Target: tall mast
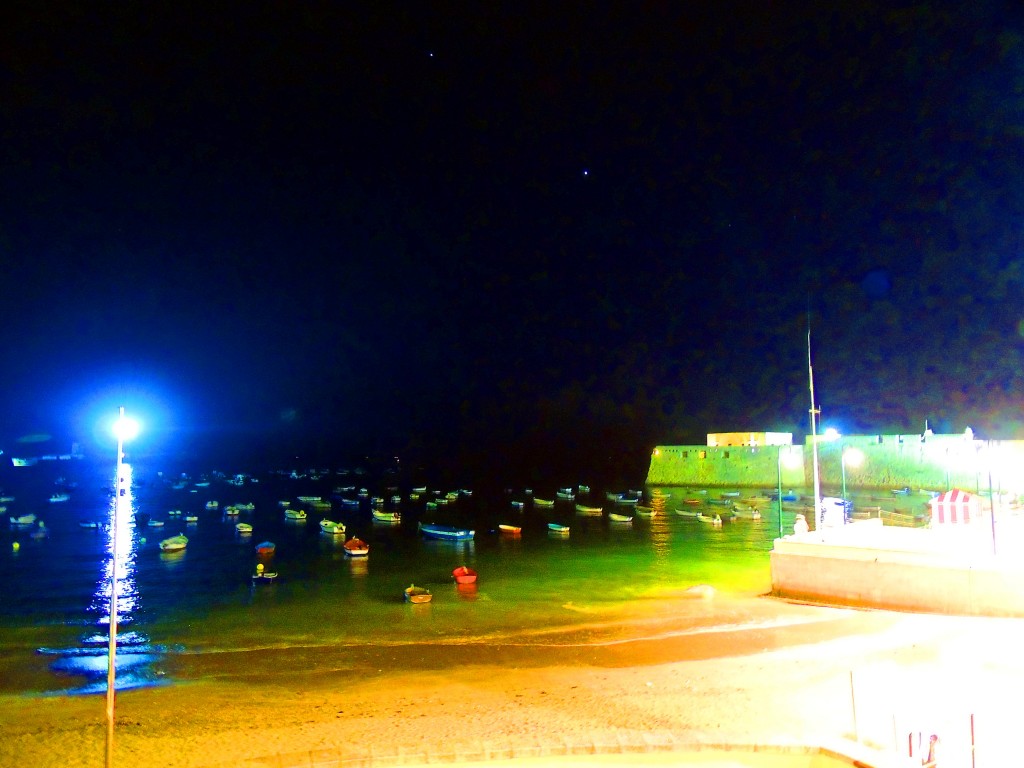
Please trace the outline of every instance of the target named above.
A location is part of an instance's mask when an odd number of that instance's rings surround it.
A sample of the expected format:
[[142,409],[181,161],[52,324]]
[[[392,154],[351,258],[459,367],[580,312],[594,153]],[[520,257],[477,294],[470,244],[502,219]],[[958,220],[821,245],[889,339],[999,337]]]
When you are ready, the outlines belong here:
[[817,416],[821,413],[816,404],[814,391],[813,372],[811,357],[811,344],[810,321],[808,316],[807,346],[808,360],[809,388],[811,405],[810,410],[810,419],[812,443],[812,455],[815,520],[815,530],[820,530],[821,522],[821,505],[820,482],[816,426]]

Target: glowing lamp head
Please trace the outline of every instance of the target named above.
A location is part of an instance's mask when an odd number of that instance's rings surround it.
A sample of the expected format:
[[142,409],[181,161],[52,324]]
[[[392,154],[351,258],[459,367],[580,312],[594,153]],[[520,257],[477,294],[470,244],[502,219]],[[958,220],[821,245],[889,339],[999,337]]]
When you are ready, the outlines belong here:
[[135,438],[139,432],[139,425],[137,421],[129,417],[125,416],[122,408],[122,413],[114,424],[113,428],[114,434],[120,442],[129,441]]
[[837,429],[833,427],[829,427],[824,431],[823,435],[823,439],[827,441],[835,441],[841,437],[841,433]]
[[863,451],[857,448],[847,448],[842,455],[842,460],[845,466],[855,468],[862,465],[865,457]]

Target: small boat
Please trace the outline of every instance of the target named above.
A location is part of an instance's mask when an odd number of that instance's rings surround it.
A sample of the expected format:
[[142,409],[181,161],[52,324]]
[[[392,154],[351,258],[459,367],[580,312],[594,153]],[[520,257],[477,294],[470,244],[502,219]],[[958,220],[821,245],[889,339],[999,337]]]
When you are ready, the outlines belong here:
[[519,511],[523,511],[525,504],[521,501],[512,501],[511,506],[515,509]]
[[256,545],[255,549],[257,553],[266,555],[268,554],[272,554],[275,552],[276,546],[273,542],[268,541],[264,541]]
[[534,497],[533,502],[535,506],[544,507],[554,507],[554,499],[546,499]]
[[344,543],[343,548],[346,555],[353,557],[367,557],[369,550],[369,545],[364,541],[356,537],[352,537]]
[[224,515],[230,517],[238,516],[240,512],[238,508],[232,505],[230,505],[224,508]]
[[164,527],[164,521],[154,519],[150,519],[146,524],[150,527]]
[[52,503],[56,503],[65,502],[70,499],[70,495],[66,493],[58,493],[53,495],[48,499]]
[[178,517],[182,516],[182,511],[178,509],[174,510],[170,510],[166,513],[168,517]]
[[253,532],[253,527],[250,523],[238,522],[235,527],[236,531],[241,534],[249,534]]
[[166,552],[179,551],[185,549],[189,539],[183,534],[179,534],[163,540],[159,543],[160,550]]
[[432,598],[430,591],[422,587],[417,587],[412,584],[404,590],[404,597],[407,602],[417,604],[430,603]]
[[650,517],[654,516],[657,512],[656,508],[640,505],[636,506],[636,513],[642,517]]
[[457,584],[469,584],[477,582],[478,573],[473,569],[463,565],[455,568],[452,573]]
[[471,529],[466,529],[449,526],[419,523],[419,529],[421,533],[429,538],[454,541],[465,541],[472,540],[475,535],[475,531]]
[[558,534],[568,535],[570,531],[570,527],[556,523],[548,523],[548,528],[550,532]]
[[334,535],[343,535],[347,529],[343,523],[325,519],[320,521],[320,527],[322,532]]
[[633,519],[633,516],[616,513],[609,513],[609,521],[617,523],[631,523]]
[[86,520],[81,520],[79,523],[79,527],[87,529],[97,529],[100,527],[98,521]]
[[198,516],[193,514],[194,515],[185,515],[184,519],[186,523],[194,523],[198,522]]
[[11,525],[26,526],[35,524],[36,520],[36,515],[32,513],[9,518]]
[[498,528],[501,533],[508,536],[517,536],[521,534],[522,528],[519,526],[515,526],[508,524],[499,524]]
[[204,507],[208,510],[214,510],[219,508],[219,502],[215,500],[207,501]]
[[278,572],[269,572],[265,570],[265,566],[260,562],[256,567],[255,571],[252,577],[252,581],[254,584],[259,583],[273,583],[278,576]]
[[302,509],[296,509],[286,508],[284,514],[286,520],[304,520],[308,517],[306,511]]
[[351,509],[355,509],[359,508],[360,504],[358,500],[354,499],[341,499],[340,503],[342,507]]
[[395,511],[386,511],[374,509],[371,512],[373,520],[380,522],[393,523],[399,523],[401,519],[400,513]]
[[297,499],[301,502],[307,503],[320,502],[323,498],[320,496],[298,496]]
[[255,511],[255,504],[251,502],[248,503],[243,503],[234,505],[238,510],[245,511]]
[[603,507],[589,506],[576,503],[575,508],[577,514],[584,516],[600,517],[603,513]]
[[556,498],[564,500],[570,500],[570,501],[575,499],[575,493],[570,489],[561,489],[556,492]]

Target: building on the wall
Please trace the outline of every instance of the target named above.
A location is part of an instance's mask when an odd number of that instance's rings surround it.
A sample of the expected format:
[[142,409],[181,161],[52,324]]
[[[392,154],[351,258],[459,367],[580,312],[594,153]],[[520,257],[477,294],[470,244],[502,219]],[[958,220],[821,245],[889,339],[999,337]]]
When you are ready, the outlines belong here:
[[[817,441],[819,476],[823,491],[842,487],[865,489],[909,489],[941,492],[955,487],[970,491],[1024,495],[1024,441],[979,441],[969,429],[963,433],[938,435],[928,431],[922,434],[868,435],[833,435]],[[707,445],[676,446],[662,445],[653,449],[646,483],[653,485],[765,487],[811,487],[811,453],[816,447],[809,436],[803,446],[792,445],[792,436],[785,433],[709,433]]]

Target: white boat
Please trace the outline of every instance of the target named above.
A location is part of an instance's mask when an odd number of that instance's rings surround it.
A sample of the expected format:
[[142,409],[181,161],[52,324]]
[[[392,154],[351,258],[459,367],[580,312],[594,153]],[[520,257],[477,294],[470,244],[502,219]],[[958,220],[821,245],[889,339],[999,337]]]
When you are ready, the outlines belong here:
[[399,523],[401,519],[400,513],[392,511],[386,511],[374,509],[372,513],[373,520],[380,522],[392,523]]
[[27,514],[9,518],[11,524],[13,525],[26,526],[35,524],[37,518],[35,514]]
[[320,527],[323,532],[334,535],[344,535],[346,528],[344,523],[324,519],[320,521]]
[[238,516],[240,511],[237,507],[231,506],[227,506],[224,510],[224,515],[229,517],[234,516]]
[[250,523],[238,522],[235,527],[237,532],[241,534],[245,534],[252,533],[253,527]]
[[322,496],[297,496],[297,499],[301,502],[307,503],[318,502],[322,500]]
[[150,519],[147,524],[150,527],[164,527],[164,521],[154,519]]
[[49,501],[52,503],[59,503],[68,501],[70,499],[70,495],[66,493],[59,493],[51,495]]
[[219,508],[219,502],[215,500],[207,501],[204,507],[208,510],[214,510]]
[[285,508],[285,520],[304,520],[307,518],[307,514],[305,510],[299,509]]

